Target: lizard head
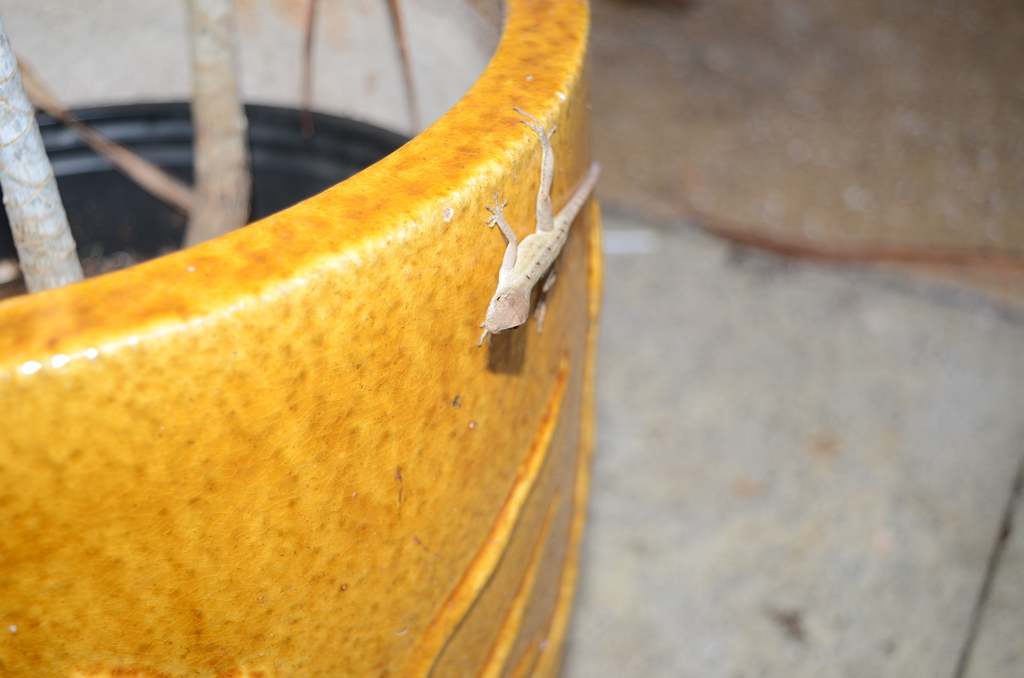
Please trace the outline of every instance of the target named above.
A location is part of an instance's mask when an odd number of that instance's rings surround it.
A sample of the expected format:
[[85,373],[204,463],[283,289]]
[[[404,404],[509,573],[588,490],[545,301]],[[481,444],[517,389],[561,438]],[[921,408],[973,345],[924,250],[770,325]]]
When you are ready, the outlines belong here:
[[521,326],[528,320],[530,311],[530,297],[523,290],[514,288],[505,288],[494,295],[488,308],[484,326],[490,334],[498,334]]

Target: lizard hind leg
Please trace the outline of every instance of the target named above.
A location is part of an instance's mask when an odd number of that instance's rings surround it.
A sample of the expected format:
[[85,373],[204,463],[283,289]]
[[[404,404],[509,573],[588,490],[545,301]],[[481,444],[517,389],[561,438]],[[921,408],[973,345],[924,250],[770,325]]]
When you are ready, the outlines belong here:
[[554,265],[546,277],[542,285],[535,313],[534,314],[537,320],[537,334],[541,334],[547,310],[547,297],[548,293],[553,286],[557,276]]
[[536,117],[528,113],[517,107],[513,107],[514,110],[527,118],[526,120],[520,120],[540,136],[542,140],[549,140],[551,135],[553,135],[557,128],[557,125],[552,127],[550,131],[546,131],[542,125]]
[[557,129],[557,125],[552,126],[547,132],[535,117],[514,106],[515,111],[526,117],[521,121],[539,136],[542,147],[541,174],[537,199],[536,232],[551,231],[554,227],[554,218],[551,198],[554,170],[554,156],[550,138]]

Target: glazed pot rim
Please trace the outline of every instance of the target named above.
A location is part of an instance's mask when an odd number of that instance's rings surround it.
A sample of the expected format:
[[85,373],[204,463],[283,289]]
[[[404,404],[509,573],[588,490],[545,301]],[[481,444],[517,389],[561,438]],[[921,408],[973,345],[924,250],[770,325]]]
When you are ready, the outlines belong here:
[[[508,3],[506,23],[497,51],[476,83],[450,111],[397,151],[345,181],[294,206],[220,238],[139,265],[61,288],[0,301],[0,376],[28,374],[44,366],[95,355],[156,336],[187,330],[263,297],[287,294],[287,290],[323,276],[342,275],[367,257],[400,253],[402,241],[414,237],[445,238],[451,214],[480,213],[489,190],[480,191],[489,178],[517,171],[516,160],[534,153],[536,136],[520,122],[516,106],[543,120],[557,120],[575,106],[585,106],[585,60],[588,25],[587,3],[552,0],[514,0]],[[583,148],[576,158],[560,157],[562,178],[556,177],[556,190],[583,175],[588,159]],[[585,140],[563,138],[561,142],[580,146]]]

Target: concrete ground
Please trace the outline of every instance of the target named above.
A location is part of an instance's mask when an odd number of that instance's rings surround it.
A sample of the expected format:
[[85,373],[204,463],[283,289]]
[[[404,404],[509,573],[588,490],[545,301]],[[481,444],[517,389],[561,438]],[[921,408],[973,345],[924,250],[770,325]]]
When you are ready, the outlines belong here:
[[[1024,676],[1024,512],[1020,496],[1024,443],[1024,318],[1020,277],[939,267],[927,273],[865,263],[827,264],[736,247],[697,228],[708,215],[811,240],[804,218],[811,210],[827,224],[821,237],[872,236],[927,247],[933,243],[1020,255],[1024,223],[1022,164],[1024,119],[1019,116],[996,152],[1010,159],[992,167],[983,131],[951,115],[928,120],[962,152],[982,159],[986,185],[1011,204],[970,202],[969,190],[943,184],[944,149],[918,149],[912,162],[900,154],[809,167],[767,158],[792,156],[792,141],[751,149],[758,136],[741,125],[716,137],[723,156],[695,175],[689,149],[704,139],[702,112],[727,122],[758,108],[766,125],[786,126],[796,138],[803,128],[793,105],[772,111],[771,99],[838,43],[862,44],[840,10],[825,2],[780,1],[763,4],[797,26],[816,26],[822,45],[805,44],[767,90],[739,83],[739,95],[705,101],[718,86],[703,69],[753,73],[768,60],[742,61],[773,50],[773,22],[735,24],[742,12],[734,2],[595,2],[593,101],[596,156],[605,163],[606,286],[599,359],[597,451],[581,582],[564,672],[566,677],[788,677],[1010,678]],[[891,2],[869,30],[913,51],[924,82],[942,80],[930,70],[928,33],[903,33],[923,3]],[[869,72],[851,101],[820,96],[821,114],[808,124],[828,126],[832,114],[851,139],[871,125],[843,124],[843,117],[870,120],[887,114],[857,109],[877,105]],[[928,200],[906,202],[873,179],[921,162],[940,168],[914,189]],[[1024,49],[1024,43],[1000,45],[998,37],[1024,28],[1024,10],[1007,6],[987,50]],[[1024,81],[1018,74],[1015,89],[983,93],[969,102],[992,111],[1021,103]],[[739,219],[732,203],[758,199],[768,194],[767,220]],[[936,3],[971,32],[967,5]],[[734,167],[757,161],[776,170],[765,178]],[[906,224],[886,230],[871,219],[899,213]],[[1000,240],[986,236],[987,210],[999,216]],[[942,215],[975,215],[952,230]],[[982,286],[961,284],[977,274],[990,276]],[[758,46],[750,47],[751,24],[760,25]],[[820,186],[810,193],[801,186],[821,176]]]

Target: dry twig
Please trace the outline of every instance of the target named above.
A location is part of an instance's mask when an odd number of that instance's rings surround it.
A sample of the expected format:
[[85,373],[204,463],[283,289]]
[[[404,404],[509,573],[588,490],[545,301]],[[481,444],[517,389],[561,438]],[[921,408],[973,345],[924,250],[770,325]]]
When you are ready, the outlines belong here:
[[33,105],[57,119],[97,153],[103,156],[121,172],[151,194],[187,214],[193,209],[195,198],[192,188],[125,146],[113,141],[81,121],[65,108],[60,103],[38,75],[26,62],[20,59],[19,64],[24,87]]

